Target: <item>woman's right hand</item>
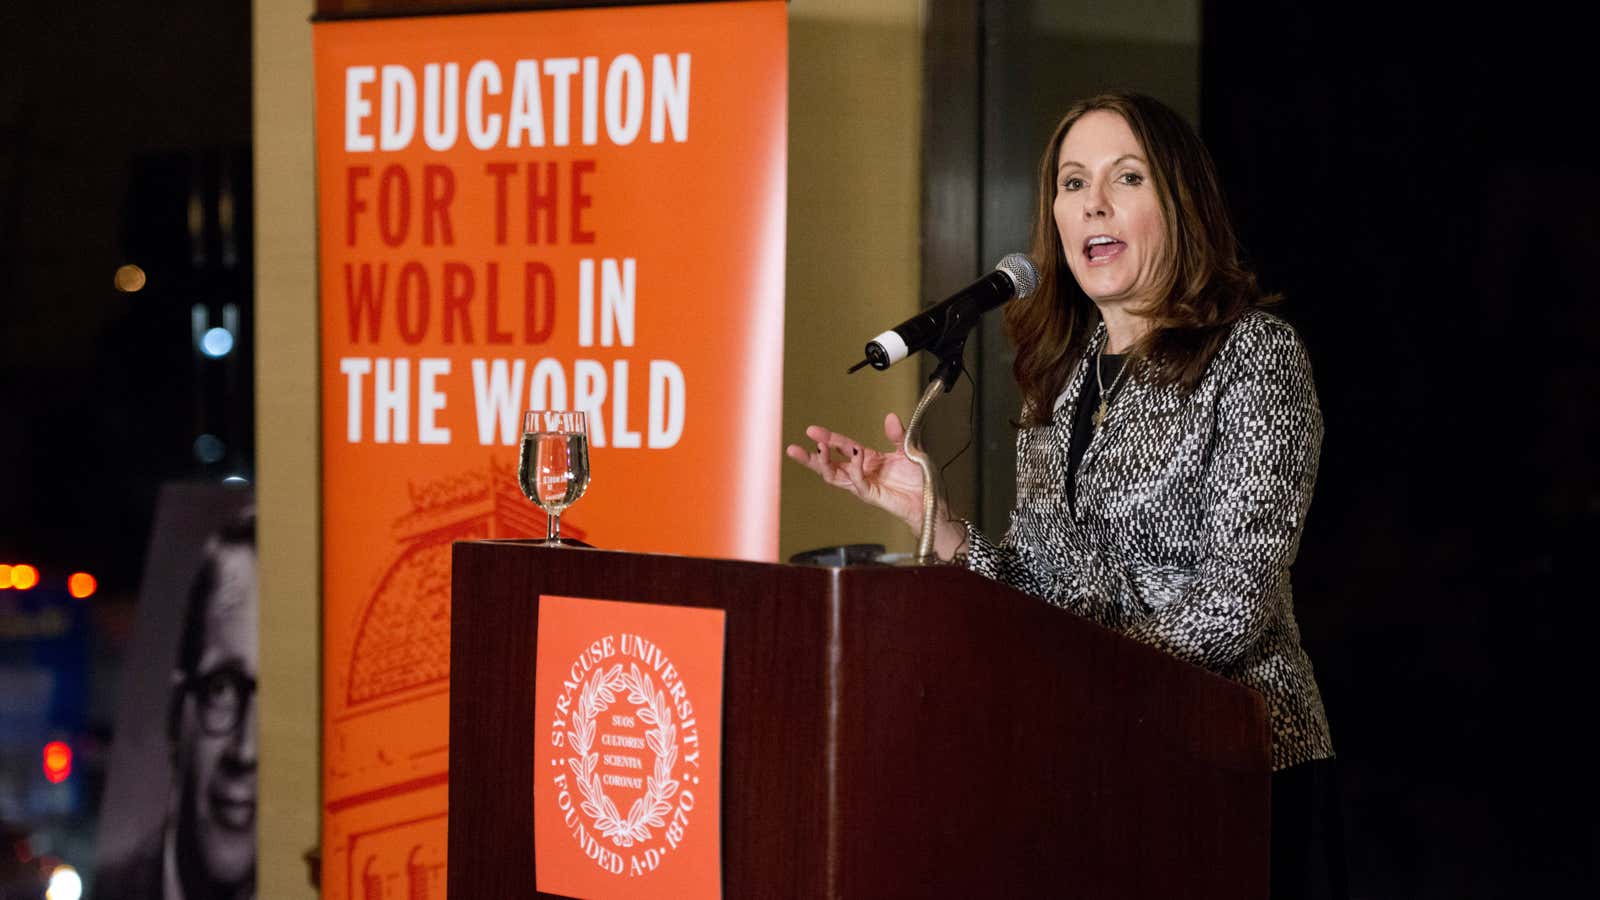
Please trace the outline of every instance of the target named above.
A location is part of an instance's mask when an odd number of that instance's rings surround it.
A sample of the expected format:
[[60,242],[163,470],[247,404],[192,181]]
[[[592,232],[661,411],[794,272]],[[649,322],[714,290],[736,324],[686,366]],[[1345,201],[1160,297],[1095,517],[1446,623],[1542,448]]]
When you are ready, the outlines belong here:
[[814,444],[812,449],[793,443],[786,448],[786,455],[815,472],[827,483],[848,491],[865,502],[885,510],[905,522],[915,535],[921,531],[922,501],[922,469],[904,453],[905,429],[898,416],[892,412],[886,415],[884,426],[885,436],[894,447],[886,453],[862,445],[850,437],[817,425],[807,426],[806,435]]

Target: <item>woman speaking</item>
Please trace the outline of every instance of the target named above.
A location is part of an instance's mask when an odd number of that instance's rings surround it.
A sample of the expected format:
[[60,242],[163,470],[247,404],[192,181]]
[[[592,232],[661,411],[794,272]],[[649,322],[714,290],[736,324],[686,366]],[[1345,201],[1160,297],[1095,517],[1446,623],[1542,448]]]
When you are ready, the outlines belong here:
[[[1333,751],[1320,695],[1294,617],[1289,574],[1313,492],[1323,425],[1306,353],[1292,327],[1262,310],[1272,302],[1241,263],[1210,155],[1187,123],[1170,108],[1139,94],[1106,94],[1076,104],[1058,124],[1042,158],[1032,254],[1041,279],[1035,293],[1006,307],[1005,324],[1016,349],[1014,372],[1022,397],[1017,444],[1017,500],[1006,535],[997,542],[942,508],[936,519],[935,553],[1260,691],[1268,703],[1272,741],[1272,896],[1315,896],[1344,878],[1336,861],[1314,887],[1308,881],[1322,865],[1310,852],[1327,791]],[[833,484],[921,529],[922,470],[903,453],[904,427],[892,412],[884,424],[893,451],[879,452],[819,426],[807,428],[810,446],[789,445],[787,454]]]

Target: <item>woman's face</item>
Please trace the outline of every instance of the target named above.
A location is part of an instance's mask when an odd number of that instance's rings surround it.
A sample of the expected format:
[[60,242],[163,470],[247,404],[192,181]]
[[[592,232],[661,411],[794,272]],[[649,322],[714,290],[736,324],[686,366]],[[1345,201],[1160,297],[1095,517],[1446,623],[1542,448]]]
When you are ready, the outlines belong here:
[[1166,253],[1166,234],[1160,203],[1144,151],[1124,119],[1114,112],[1098,110],[1083,115],[1065,134],[1058,151],[1053,212],[1068,265],[1081,289],[1099,305],[1129,301],[1142,305],[1154,301],[1158,270]]

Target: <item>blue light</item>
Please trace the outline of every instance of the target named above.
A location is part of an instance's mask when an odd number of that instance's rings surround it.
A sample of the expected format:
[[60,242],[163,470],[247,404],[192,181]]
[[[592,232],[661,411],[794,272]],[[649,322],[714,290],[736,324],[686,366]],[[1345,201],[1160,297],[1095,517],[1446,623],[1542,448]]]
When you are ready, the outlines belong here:
[[200,342],[200,349],[206,355],[212,358],[220,358],[230,353],[234,346],[234,337],[230,331],[222,327],[211,327],[203,336]]
[[248,479],[239,475],[231,475],[222,479],[222,483],[229,487],[238,488],[248,486],[250,483]]
[[209,464],[221,461],[225,455],[226,451],[225,444],[217,437],[209,433],[200,435],[193,444],[193,449],[196,459],[202,463]]

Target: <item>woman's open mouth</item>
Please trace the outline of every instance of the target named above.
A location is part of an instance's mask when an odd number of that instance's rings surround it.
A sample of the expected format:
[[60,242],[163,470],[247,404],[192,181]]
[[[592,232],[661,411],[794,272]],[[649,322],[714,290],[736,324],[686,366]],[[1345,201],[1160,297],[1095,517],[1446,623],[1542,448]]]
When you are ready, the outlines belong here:
[[1107,235],[1095,235],[1087,239],[1084,243],[1084,252],[1091,265],[1108,262],[1126,249],[1126,243]]

